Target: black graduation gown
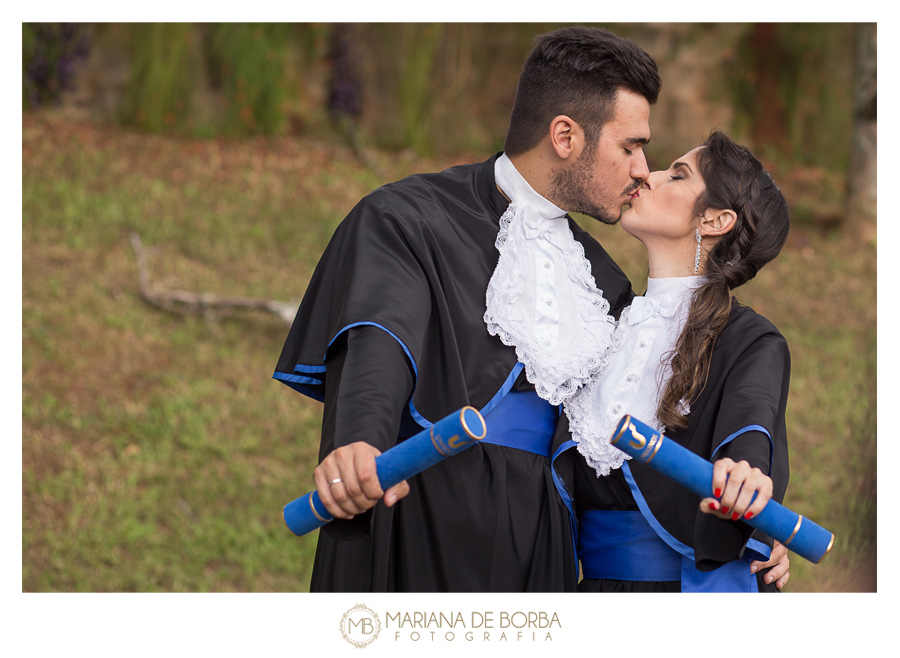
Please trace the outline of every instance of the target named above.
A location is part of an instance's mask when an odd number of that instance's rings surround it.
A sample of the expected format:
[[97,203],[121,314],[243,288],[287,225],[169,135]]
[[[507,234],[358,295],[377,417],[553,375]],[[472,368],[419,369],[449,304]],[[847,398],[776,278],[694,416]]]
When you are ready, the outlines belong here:
[[[790,357],[786,341],[771,322],[734,300],[728,321],[715,345],[707,384],[697,401],[691,405],[688,428],[676,431],[666,430],[666,436],[711,461],[726,457],[738,461],[745,459],[771,476],[774,485],[773,498],[782,503],[789,477],[788,452],[785,425],[785,413],[790,375]],[[640,511],[632,486],[636,486],[650,513],[672,540],[693,550],[698,571],[713,571],[729,561],[741,558],[751,538],[771,548],[773,540],[740,521],[723,520],[699,511],[700,497],[635,460],[628,460],[622,468],[613,470],[608,477],[599,478],[576,449],[568,449],[554,462],[573,498],[577,515],[589,510]],[[585,579],[579,585],[579,591],[680,591],[680,582],[650,582]],[[554,438],[554,451],[571,438],[565,422],[561,422]],[[757,579],[759,591],[777,591],[774,584],[766,585],[761,571]],[[631,486],[626,479],[629,472],[634,481]]]
[[[486,410],[510,390],[534,391],[522,374],[513,349],[487,333],[484,320],[486,290],[499,256],[494,244],[501,216],[508,206],[494,180],[494,156],[486,162],[455,167],[440,173],[415,175],[385,186],[365,197],[339,226],[314,273],[276,368],[274,377],[325,404],[320,460],[335,448],[361,439],[383,450],[465,405]],[[515,448],[481,443],[409,480],[411,493],[390,510],[380,502],[373,511],[349,521],[334,521],[320,531],[311,589],[326,591],[553,591],[574,589],[577,575],[568,509],[557,492],[548,457]],[[569,226],[591,262],[595,279],[616,315],[633,297],[629,280],[595,240],[569,218]]]

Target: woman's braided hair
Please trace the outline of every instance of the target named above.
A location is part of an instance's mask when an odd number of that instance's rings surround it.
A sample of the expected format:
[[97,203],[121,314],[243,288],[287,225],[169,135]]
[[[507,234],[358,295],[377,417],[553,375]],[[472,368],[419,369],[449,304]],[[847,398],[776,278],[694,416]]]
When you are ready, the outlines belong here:
[[779,254],[786,240],[789,228],[789,211],[783,195],[769,174],[747,148],[738,145],[723,132],[717,130],[712,132],[697,154],[697,164],[706,186],[695,207],[695,213],[701,217],[708,209],[733,210],[737,216],[734,228],[722,235],[710,252],[705,263],[706,282],[694,292],[688,318],[673,352],[668,355],[672,374],[663,392],[657,412],[658,418],[665,427],[675,429],[687,427],[689,421],[680,413],[681,401],[695,402],[706,385],[715,342],[726,323],[730,312],[732,291],[754,278],[760,269]]

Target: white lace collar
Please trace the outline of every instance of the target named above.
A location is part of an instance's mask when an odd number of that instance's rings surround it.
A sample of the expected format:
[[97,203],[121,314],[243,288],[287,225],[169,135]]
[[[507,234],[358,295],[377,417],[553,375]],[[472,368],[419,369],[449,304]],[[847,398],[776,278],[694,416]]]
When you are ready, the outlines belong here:
[[515,346],[518,360],[525,366],[526,376],[541,397],[556,405],[569,397],[596,372],[604,368],[615,322],[608,313],[609,303],[597,288],[582,245],[575,240],[567,222],[565,212],[537,193],[521,175],[505,154],[495,162],[496,182],[512,202],[502,217],[496,243],[500,256],[486,292],[486,311],[484,319],[490,333],[499,337],[504,344]]
[[[580,452],[600,476],[607,476],[612,469],[619,468],[627,456],[608,442],[622,415],[630,414],[660,431],[664,429],[656,415],[661,395],[671,375],[671,369],[664,356],[675,347],[688,315],[693,291],[708,279],[702,276],[649,279],[647,294],[633,299],[632,305],[623,310],[614,337],[607,369],[596,375],[564,404],[572,437]],[[682,400],[680,410],[684,416],[690,412],[689,405]]]

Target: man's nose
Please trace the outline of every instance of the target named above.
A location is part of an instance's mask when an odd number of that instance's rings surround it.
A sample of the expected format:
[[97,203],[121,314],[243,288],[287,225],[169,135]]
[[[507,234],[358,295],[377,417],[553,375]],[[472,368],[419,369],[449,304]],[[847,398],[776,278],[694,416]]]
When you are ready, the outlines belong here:
[[631,172],[630,173],[632,178],[643,182],[647,181],[649,174],[649,170],[645,156],[641,151],[639,158],[634,163],[631,168]]

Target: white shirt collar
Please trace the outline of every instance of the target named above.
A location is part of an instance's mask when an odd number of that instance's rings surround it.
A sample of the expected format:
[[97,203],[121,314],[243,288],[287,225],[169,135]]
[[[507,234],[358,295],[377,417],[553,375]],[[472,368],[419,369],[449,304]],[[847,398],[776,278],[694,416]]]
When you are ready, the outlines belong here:
[[645,296],[660,300],[675,291],[680,291],[683,296],[688,296],[697,288],[703,285],[708,280],[708,276],[696,276],[657,278],[648,278],[648,284]]

